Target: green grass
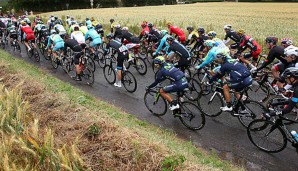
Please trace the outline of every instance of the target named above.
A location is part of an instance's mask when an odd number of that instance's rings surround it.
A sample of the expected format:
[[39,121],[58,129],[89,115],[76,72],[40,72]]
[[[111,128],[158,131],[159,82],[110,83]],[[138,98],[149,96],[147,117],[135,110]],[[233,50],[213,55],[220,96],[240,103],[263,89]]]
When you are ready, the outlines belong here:
[[73,100],[91,110],[96,111],[104,111],[107,113],[109,118],[113,118],[118,125],[125,127],[136,132],[143,137],[149,141],[157,142],[161,142],[169,148],[174,155],[173,162],[176,162],[175,157],[179,159],[180,156],[184,156],[188,161],[201,164],[206,165],[205,169],[210,170],[218,169],[223,170],[245,170],[233,165],[230,162],[221,160],[217,155],[213,154],[208,154],[203,150],[194,146],[191,142],[180,139],[176,137],[175,133],[169,130],[159,128],[147,122],[139,120],[133,115],[125,113],[118,108],[106,102],[98,100],[87,93],[79,89],[74,87],[70,84],[62,81],[46,73],[35,66],[27,63],[21,60],[17,59],[6,52],[0,49],[1,60],[0,58],[0,63],[4,63],[8,64],[9,71],[13,73],[19,72],[37,81],[45,86],[47,91],[51,92],[58,93],[64,98],[60,100],[66,100],[68,101]]

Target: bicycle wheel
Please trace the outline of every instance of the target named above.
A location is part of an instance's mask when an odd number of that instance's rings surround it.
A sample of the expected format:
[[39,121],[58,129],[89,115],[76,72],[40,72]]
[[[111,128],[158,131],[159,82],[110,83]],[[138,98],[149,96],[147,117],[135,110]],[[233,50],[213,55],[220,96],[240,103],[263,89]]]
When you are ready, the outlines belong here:
[[199,97],[201,91],[201,87],[198,81],[192,78],[189,78],[188,81],[188,85],[189,91],[187,91],[185,95],[189,100],[193,101],[197,101]]
[[94,81],[94,72],[93,72],[88,68],[86,68],[82,71],[81,76],[82,80],[84,81],[89,85],[93,85]]
[[147,72],[147,65],[144,59],[143,59],[139,57],[137,57],[135,61],[134,59],[135,65],[135,67],[137,71],[140,75],[145,75]]
[[[262,114],[268,112],[266,108],[260,103],[256,101],[247,100],[243,102],[242,102],[245,109],[240,111],[238,117],[238,118],[240,122],[243,126],[247,128],[249,124],[250,123],[254,120],[259,117],[260,118]],[[241,109],[241,106],[238,108]]]
[[180,107],[180,114],[179,118],[183,125],[192,130],[199,130],[203,128],[205,124],[205,116],[198,106],[190,102],[182,102],[181,106]]
[[87,69],[88,68],[93,72],[95,72],[96,68],[95,63],[93,59],[89,57],[87,57],[87,61],[85,62],[88,62],[84,65],[87,65]]
[[283,131],[281,127],[277,125],[276,126],[274,122],[260,119],[257,119],[252,122],[248,125],[247,134],[249,138],[250,141],[257,147],[261,150],[266,152],[273,153],[279,152],[283,150],[286,146],[287,144],[287,140],[285,132]]
[[224,103],[222,98],[219,94],[214,92],[215,93],[210,93],[206,95],[204,95],[201,93],[198,100],[198,105],[199,107],[205,115],[212,117],[214,117],[219,115],[223,112],[220,109],[220,107],[223,107]]
[[56,69],[58,68],[58,59],[53,56],[55,55],[51,54],[51,64],[55,70]]
[[19,53],[21,53],[21,48],[19,43],[17,42],[16,41],[16,45],[15,45],[17,50],[18,50]]
[[67,58],[63,57],[61,60],[62,68],[66,74],[67,73],[69,72],[70,65],[69,67],[70,63],[69,63]]
[[98,54],[99,60],[97,61],[100,67],[103,68],[105,65],[105,58],[103,54],[103,52],[99,51]]
[[254,80],[252,86],[250,86],[246,94],[249,98],[249,99],[254,100],[259,102],[263,102],[267,100],[268,99],[270,95],[270,91],[269,87],[264,84],[260,85],[255,81]]
[[114,69],[115,68],[113,68],[109,65],[107,65],[103,68],[104,76],[106,80],[109,84],[114,84],[116,80],[116,73]]
[[32,51],[34,52],[32,52],[34,55],[36,61],[39,62],[40,60],[40,56],[37,49],[33,48]]
[[151,113],[157,116],[161,116],[166,114],[167,110],[167,105],[166,100],[159,94],[157,97],[156,94],[158,92],[151,90],[147,92],[146,92],[144,96],[144,101],[147,108]]
[[131,72],[129,71],[124,71],[122,74],[122,82],[126,90],[131,93],[135,92],[137,88],[137,82],[135,78]]

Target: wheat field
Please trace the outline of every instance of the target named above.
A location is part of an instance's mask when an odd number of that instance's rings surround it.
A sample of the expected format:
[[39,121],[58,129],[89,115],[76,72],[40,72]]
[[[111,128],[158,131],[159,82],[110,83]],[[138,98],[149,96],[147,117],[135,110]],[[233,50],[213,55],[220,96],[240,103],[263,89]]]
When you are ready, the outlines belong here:
[[188,26],[191,25],[195,27],[202,26],[208,31],[212,30],[216,31],[219,37],[223,38],[225,33],[222,27],[226,24],[231,24],[233,30],[244,29],[247,34],[258,40],[262,46],[266,36],[276,36],[279,38],[288,37],[293,39],[295,44],[297,45],[298,39],[298,3],[246,3],[222,2],[220,3],[202,3],[190,4],[176,5],[156,6],[121,8],[84,9],[80,10],[71,10],[48,13],[44,13],[43,16],[47,17],[51,14],[62,16],[70,15],[81,21],[88,17],[94,17],[103,24],[108,24],[110,18],[113,18],[124,26],[128,26],[132,28],[132,31],[136,33],[141,29],[140,26],[141,22],[145,20],[154,23],[159,29],[166,28],[164,25],[166,21],[170,21],[174,24],[184,29]]

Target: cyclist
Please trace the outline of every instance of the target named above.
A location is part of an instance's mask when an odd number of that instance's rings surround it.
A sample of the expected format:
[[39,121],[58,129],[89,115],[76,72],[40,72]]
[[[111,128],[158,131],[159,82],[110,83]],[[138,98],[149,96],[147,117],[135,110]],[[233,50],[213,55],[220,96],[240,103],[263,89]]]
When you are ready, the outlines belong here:
[[5,23],[1,20],[0,21],[0,41],[2,39],[4,31],[5,31],[6,27]]
[[[227,83],[223,86],[224,95],[226,100],[226,104],[227,106],[219,108],[223,111],[232,111],[233,109],[231,104],[230,93],[230,89],[234,89],[236,93],[242,90],[252,84],[252,80],[250,71],[242,64],[237,61],[237,60],[229,58],[228,57],[227,55],[220,53],[215,56],[215,62],[220,64],[221,66],[218,72],[209,80],[207,84],[210,84],[215,81],[222,77],[226,74],[229,74],[229,78],[230,79],[226,78]],[[236,96],[239,100],[239,94],[236,94]]]
[[186,39],[186,37],[184,31],[176,26],[173,26],[171,22],[167,22],[166,24],[170,32],[170,35],[174,34],[173,33],[177,36],[174,37],[178,37],[178,41],[182,44],[184,44],[184,43]]
[[291,68],[287,68],[282,74],[283,79],[284,78],[287,83],[287,84],[292,85],[294,90],[293,95],[289,101],[289,103],[285,108],[280,111],[275,111],[268,113],[267,113],[263,115],[266,119],[270,119],[271,116],[282,115],[286,114],[287,113],[291,112],[298,102],[298,80],[298,68],[296,67],[289,67]]
[[23,20],[31,27],[31,23],[30,19],[26,16],[25,15]]
[[224,43],[226,44],[230,42],[230,40],[232,40],[235,42],[229,46],[232,49],[237,49],[239,46],[240,42],[240,38],[238,34],[233,30],[231,28],[233,27],[230,25],[226,25],[225,24],[224,29],[226,33],[225,37],[224,38]]
[[161,38],[162,40],[162,37],[158,29],[156,29],[152,23],[149,23],[148,25],[149,29],[148,40],[148,44],[152,41],[153,43],[157,43]]
[[85,36],[88,31],[88,27],[83,24],[84,23],[79,23],[79,29]]
[[95,29],[99,35],[101,35],[102,40],[104,43],[104,32],[103,28],[101,24],[97,24],[95,27]]
[[114,19],[110,19],[110,27],[111,31],[110,29],[111,33],[114,33],[114,28],[118,28],[115,26],[120,25],[116,22],[115,21]]
[[104,57],[107,54],[110,48],[110,47],[116,50],[117,54],[117,80],[114,84],[114,86],[119,87],[121,87],[122,72],[123,68],[123,64],[124,60],[127,60],[129,55],[129,52],[126,46],[125,46],[119,41],[113,39],[113,34],[109,33],[106,37],[108,41],[108,43],[105,49],[104,50]]
[[94,53],[94,49],[92,49],[96,46],[100,46],[98,45],[102,44],[102,40],[100,36],[96,31],[93,26],[89,26],[91,25],[87,26],[88,27],[88,31],[85,36],[85,40],[91,39],[90,42],[90,49],[91,53]]
[[214,31],[210,31],[209,33],[208,31],[208,35],[209,39],[210,39],[216,42],[216,46],[223,48],[227,48],[227,47],[222,40],[216,37],[217,33]]
[[[51,35],[49,36],[48,41],[46,48],[47,49],[49,48],[52,43],[53,43],[53,47],[52,50],[53,50],[52,52],[54,57],[57,58],[57,52],[59,49],[63,49],[64,47],[64,41],[58,33],[57,35],[57,33],[53,28],[50,32]],[[50,54],[50,50],[49,49],[48,54]]]
[[83,50],[86,46],[85,37],[83,33],[80,31],[78,26],[74,27],[74,32],[72,32],[71,37],[70,35],[71,39],[75,39],[78,43],[79,44],[83,47]]
[[67,48],[69,47],[74,53],[74,62],[76,69],[76,75],[75,80],[78,81],[82,81],[81,77],[80,76],[81,70],[79,64],[80,57],[83,55],[83,48],[85,47],[80,46],[80,44],[74,39],[67,39],[64,44],[64,54],[68,53],[67,52]]
[[189,33],[188,37],[185,43],[185,45],[190,47],[193,48],[196,42],[196,40],[199,36],[198,32],[195,31],[193,27],[194,26],[189,26],[186,28]]
[[29,53],[31,49],[29,45],[28,46],[28,41],[34,42],[33,43],[34,48],[36,48],[35,44],[34,41],[35,43],[35,38],[34,33],[31,27],[28,25],[27,24],[24,20],[23,22],[22,20],[20,30],[19,30],[21,33],[21,41],[23,41],[25,46],[27,47]]
[[63,38],[66,36],[66,31],[64,27],[63,28],[63,24],[62,26],[59,21],[55,21],[55,25],[54,25],[53,29],[55,29],[58,34]]
[[145,35],[145,32],[149,33],[150,30],[149,29],[147,22],[144,23],[144,22],[141,24],[142,30],[139,36],[140,41]]
[[16,31],[16,27],[13,25],[7,28],[7,33],[6,37],[8,37],[8,34],[10,39],[10,44],[12,44],[13,39],[16,39],[18,42],[18,35]]
[[70,16],[68,15],[66,15],[66,21],[65,21],[68,26],[70,26]]
[[63,25],[63,23],[61,19],[60,19],[56,16],[54,17],[55,21],[55,24],[58,24]]
[[[176,41],[175,40],[172,36],[168,36],[166,40],[169,45],[169,47],[165,55],[165,59],[169,61],[173,61],[172,60],[176,53],[177,54],[181,57],[180,58],[176,67],[182,69],[180,70],[184,73],[186,68],[189,66],[190,60],[190,54],[188,50],[187,50],[185,46]],[[173,51],[175,53],[169,53]]]
[[71,21],[71,25],[68,31],[68,35],[72,35],[70,34],[74,31],[74,27],[79,26],[76,21]]
[[87,17],[85,21],[86,25],[86,26],[91,25],[92,25],[92,21]]
[[[248,65],[254,70],[256,69],[255,66],[257,60],[259,56],[261,51],[261,47],[254,39],[247,35],[245,35],[245,31],[241,29],[237,31],[237,33],[240,37],[240,44],[238,48],[238,50],[235,55],[236,57],[240,56],[242,52],[248,48],[252,51],[249,52],[244,54],[243,57],[239,57],[240,60],[244,63]],[[253,57],[253,63],[251,64],[247,59],[247,58],[251,58],[249,57]]]
[[194,46],[191,50],[192,51],[194,51],[196,48],[199,53],[199,57],[202,58],[204,51],[205,48],[204,43],[208,38],[207,34],[206,36],[205,33],[205,29],[202,27],[198,27],[198,31],[199,35]]
[[285,48],[289,47],[293,47],[293,42],[291,38],[283,38],[281,41],[281,46],[283,46]]
[[101,24],[99,22],[94,19],[94,17],[91,17],[92,26],[95,27],[99,24]]
[[163,37],[160,41],[158,45],[156,45],[157,47],[156,51],[153,53],[153,56],[156,56],[162,49],[163,47],[165,52],[169,47],[169,45],[166,40],[167,40],[167,38],[171,35],[169,35],[167,30],[161,30],[161,34]]
[[155,67],[159,69],[159,71],[157,74],[155,81],[150,85],[146,87],[146,91],[154,87],[159,83],[166,79],[167,78],[171,80],[172,82],[173,83],[160,89],[159,91],[162,97],[166,99],[169,103],[170,107],[168,108],[171,110],[179,109],[179,105],[176,100],[172,100],[174,99],[167,93],[182,91],[186,88],[188,88],[188,83],[184,73],[180,70],[177,68],[175,68],[173,64],[165,62],[165,58],[161,56],[159,56],[155,58],[153,62]]
[[114,35],[114,39],[120,39],[117,41],[120,41],[122,37],[122,32],[121,25],[119,24],[115,25],[114,24],[115,31]]
[[42,21],[37,21],[35,26],[33,30],[35,35],[35,36],[39,38],[39,42],[41,38],[40,36],[42,27],[43,28],[46,28],[46,24],[45,26]]
[[[139,38],[134,35],[130,32],[128,31],[128,27],[123,27],[123,28],[121,43],[125,45],[128,49],[132,49],[132,47],[134,51],[134,55],[138,55],[138,50],[140,42]],[[130,60],[132,59],[131,57]]]

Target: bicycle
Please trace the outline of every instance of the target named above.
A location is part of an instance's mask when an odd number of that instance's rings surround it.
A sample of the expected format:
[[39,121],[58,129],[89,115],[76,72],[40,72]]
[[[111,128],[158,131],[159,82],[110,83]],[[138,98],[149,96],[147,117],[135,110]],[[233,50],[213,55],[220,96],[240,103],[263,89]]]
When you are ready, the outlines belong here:
[[[79,62],[80,71],[80,76],[82,80],[82,81],[87,83],[87,85],[91,85],[90,86],[94,84],[94,72],[91,71],[86,64],[89,62],[87,62],[89,57],[88,57],[85,55],[81,55]],[[76,77],[76,68],[74,62],[74,56],[76,52],[74,52],[72,57],[66,58],[68,71],[69,76],[73,79],[77,78]]]
[[[105,79],[109,84],[113,84],[116,82],[116,78],[117,74],[116,73],[116,68],[112,65],[117,62],[114,54],[111,54],[110,57],[106,58],[107,61],[105,62],[106,64],[103,69]],[[124,65],[123,64],[122,77],[121,81],[127,91],[131,93],[135,92],[137,88],[137,83],[136,79],[132,73],[126,69]]]
[[283,122],[286,121],[298,124],[298,121],[290,119],[284,116],[280,115],[279,115],[274,118],[274,121],[267,120],[263,119],[259,119],[255,120],[248,125],[247,132],[250,141],[258,148],[263,151],[271,153],[276,153],[282,151],[287,145],[288,140],[296,149],[297,154],[298,152],[298,144],[286,126],[287,125]]
[[[232,116],[237,117],[241,124],[245,127],[247,127],[250,122],[257,118],[257,114],[266,113],[267,109],[260,103],[249,99],[244,96],[243,96],[248,89],[250,87],[246,87],[245,89],[240,92],[240,94],[239,101],[236,96],[235,98],[234,92],[230,89],[232,108],[233,106],[233,110],[229,112]],[[224,103],[225,99],[223,95],[223,91],[222,84],[217,82],[213,85],[213,89],[212,90],[211,88],[209,92],[206,91],[200,95],[198,102],[198,105],[202,112],[207,116],[211,117],[215,117],[219,115],[223,112],[223,111],[219,108],[224,106]],[[214,110],[217,109],[219,110]]]
[[12,41],[11,45],[13,48],[14,52],[17,51],[20,53],[21,53],[21,48],[17,39],[15,37]]
[[50,60],[51,59],[49,54],[48,53],[47,48],[46,50],[46,45],[47,41],[46,43],[47,37],[46,39],[43,35],[41,38],[41,41],[38,41],[37,46],[38,44],[38,49],[39,47],[40,51],[46,60]]
[[28,42],[28,46],[29,46],[31,50],[29,51],[28,52],[28,48],[26,45],[25,47],[28,57],[31,58],[34,56],[35,60],[38,62],[40,61],[40,57],[38,51],[35,47],[34,43],[30,40]]
[[132,59],[127,62],[126,70],[127,69],[129,69],[131,65],[132,66],[137,70],[137,72],[141,75],[145,75],[147,72],[147,65],[144,59],[140,57],[133,55],[131,55],[131,57]]
[[[177,92],[177,96],[176,94],[178,104],[179,104],[180,108],[172,111],[172,113],[175,117],[179,117],[179,118],[183,125],[192,130],[199,130],[203,128],[205,124],[205,116],[202,111],[198,108],[198,106],[191,102],[185,101],[184,102],[183,95],[186,91],[187,93],[187,89],[186,89],[181,92]],[[165,115],[167,111],[167,101],[163,98],[159,92],[160,86],[155,88],[150,89],[145,93],[144,97],[144,101],[147,108],[154,115],[159,117]]]

